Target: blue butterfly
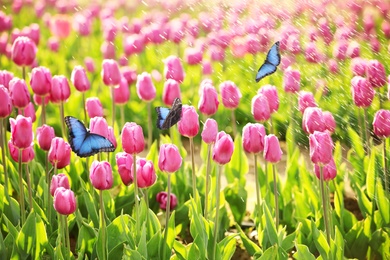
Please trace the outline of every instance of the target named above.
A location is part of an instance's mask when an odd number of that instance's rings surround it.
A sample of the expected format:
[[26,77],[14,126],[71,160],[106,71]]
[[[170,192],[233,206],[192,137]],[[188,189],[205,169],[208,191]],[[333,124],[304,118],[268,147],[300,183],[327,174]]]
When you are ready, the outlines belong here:
[[157,107],[155,108],[157,112],[158,116],[157,123],[157,127],[162,130],[167,129],[168,129],[174,125],[181,119],[182,109],[182,104],[180,99],[176,98],[173,103],[171,109],[164,107]]
[[87,157],[95,154],[101,152],[113,152],[115,149],[114,145],[106,138],[100,135],[92,133],[87,129],[81,121],[76,118],[69,116],[65,116],[65,122],[69,129],[69,142],[72,149],[78,156],[83,157]]
[[279,51],[279,41],[272,46],[267,55],[266,59],[263,64],[259,69],[256,76],[256,82],[258,82],[263,78],[269,75],[274,73],[277,69],[277,67],[280,63],[281,61],[281,57]]

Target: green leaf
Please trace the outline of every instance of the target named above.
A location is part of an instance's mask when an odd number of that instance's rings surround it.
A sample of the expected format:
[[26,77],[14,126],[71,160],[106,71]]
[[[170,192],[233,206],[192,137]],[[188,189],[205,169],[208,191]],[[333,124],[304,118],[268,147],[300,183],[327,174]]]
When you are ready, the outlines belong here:
[[46,247],[48,243],[48,239],[46,233],[45,225],[44,225],[43,221],[39,215],[36,215],[36,224],[35,222],[36,228],[36,235],[35,252],[35,256],[41,258],[42,258],[43,252],[44,252],[43,248],[47,248]]
[[279,245],[275,244],[274,245],[268,248],[262,255],[258,260],[271,260],[278,259],[278,246]]
[[147,245],[148,255],[149,259],[161,259],[159,252],[160,244],[162,244],[163,238],[160,231],[158,231],[153,235],[147,243]]
[[25,223],[20,231],[16,240],[16,244],[19,252],[20,252],[22,257],[26,257],[28,255],[32,255],[34,249],[36,245],[36,227],[35,222],[36,224],[35,212],[31,212],[27,218]]
[[184,260],[187,259],[187,250],[189,247],[190,246],[185,246],[180,242],[176,240],[174,241],[174,245],[173,247],[176,255],[180,260]]
[[123,243],[128,242],[128,237],[132,235],[130,235],[130,231],[127,225],[122,225],[122,222],[128,223],[131,221],[129,215],[120,215],[111,222],[107,227],[107,231],[108,251],[110,255],[112,250],[118,250],[117,247],[119,245],[123,245]]
[[188,252],[188,260],[195,260],[204,259],[200,257],[202,254],[202,257],[205,253],[203,250],[203,255],[201,252],[197,246],[197,244],[193,243],[190,248]]
[[274,220],[269,210],[268,206],[264,203],[263,206],[263,211],[265,215],[266,223],[266,232],[268,236],[268,238],[272,246],[273,245],[278,244],[278,237],[276,229]]
[[236,224],[236,227],[239,233],[239,234],[244,246],[248,253],[252,256],[256,253],[261,251],[260,247],[251,240],[248,238],[239,225]]
[[230,260],[233,255],[236,249],[236,242],[235,237],[238,235],[234,234],[229,234],[231,235],[227,236],[222,240],[218,243],[219,250],[221,253],[221,258],[218,259],[226,260]]
[[225,198],[227,202],[228,202],[234,218],[237,223],[241,223],[244,217],[246,212],[247,192],[245,188],[245,186],[243,186],[239,183],[238,179],[235,179],[233,183],[227,185],[224,190]]
[[7,249],[5,245],[3,237],[2,232],[0,232],[0,258],[3,259],[7,259]]
[[286,251],[287,251],[291,250],[294,246],[294,244],[296,237],[296,231],[294,231],[294,232],[288,235],[282,240],[281,247],[282,248]]
[[92,221],[94,225],[94,227],[99,227],[99,217],[95,206],[95,202],[96,202],[88,191],[84,189],[83,196],[86,207],[87,207],[88,215]]
[[370,199],[373,200],[376,194],[375,195],[375,190],[376,170],[376,165],[377,165],[375,149],[371,149],[371,155],[370,155],[368,167],[367,172],[366,179],[367,193]]
[[344,236],[345,242],[345,256],[349,258],[358,258],[367,254],[370,236],[371,231],[370,233],[371,217],[369,216],[363,220],[356,223],[348,233]]
[[138,249],[138,251],[142,257],[142,258],[147,259],[148,259],[148,254],[146,238],[146,228],[145,223],[143,223],[141,229],[141,235],[137,249]]
[[237,134],[234,141],[234,149],[231,160],[225,167],[225,175],[228,183],[233,183],[236,177],[239,181],[240,185],[244,186],[245,187],[246,180],[245,175],[248,171],[249,169],[248,165],[248,161],[243,150],[242,141],[240,134]]
[[302,244],[296,244],[296,248],[297,252],[293,254],[293,257],[296,259],[315,260],[316,259],[314,255],[312,254],[307,246]]
[[344,238],[336,225],[335,228],[335,239],[331,241],[331,251],[332,259],[343,259],[344,255]]
[[330,249],[328,243],[324,234],[320,231],[317,228],[314,221],[312,219],[311,222],[311,226],[313,234],[313,238],[315,245],[323,259],[329,259],[329,255]]
[[377,178],[376,185],[377,194],[376,198],[379,211],[381,214],[384,221],[387,225],[390,223],[390,209],[389,198],[387,197],[382,185],[380,178]]
[[[171,253],[173,246],[176,234],[175,231],[175,211],[173,211],[169,219],[168,225],[168,229],[166,241],[166,245],[161,245],[166,247],[165,254],[165,256],[163,256],[163,259],[169,259],[171,255]],[[164,242],[164,240],[160,241],[163,242]]]
[[350,127],[348,127],[348,137],[349,137],[352,144],[353,149],[356,153],[360,159],[363,159],[365,155],[363,144],[360,136]]

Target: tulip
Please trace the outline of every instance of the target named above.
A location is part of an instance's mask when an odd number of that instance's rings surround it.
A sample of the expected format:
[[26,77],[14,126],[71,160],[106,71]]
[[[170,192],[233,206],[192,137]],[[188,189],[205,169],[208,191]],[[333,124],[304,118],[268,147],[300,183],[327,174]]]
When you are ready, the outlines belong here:
[[[157,177],[155,171],[152,161],[141,158],[142,159],[137,159],[136,166],[137,181],[138,187],[143,188],[144,188],[152,186],[155,182]],[[132,171],[132,178],[134,173]]]
[[5,118],[7,117],[11,114],[12,110],[12,101],[9,93],[7,88],[2,85],[0,85],[0,100],[2,100],[2,102],[0,104],[0,118]]
[[74,193],[72,190],[64,188],[65,187],[60,187],[55,191],[54,196],[53,205],[56,211],[62,215],[69,215],[75,212],[76,210],[76,201]]
[[10,72],[6,70],[0,70],[0,85],[2,85],[9,90],[9,83],[13,78],[14,77],[13,73]]
[[[324,180],[327,181],[333,180],[336,176],[337,174],[337,170],[333,156],[331,160],[328,164],[324,165],[322,169],[323,177]],[[319,180],[320,178],[320,166],[317,164],[314,165],[314,170],[316,175]]]
[[318,50],[315,44],[316,43],[311,42],[306,45],[305,54],[305,58],[308,62],[313,63],[317,63],[321,62],[322,58],[322,55]]
[[[163,210],[166,210],[168,198],[168,196],[167,192],[159,192],[156,196],[156,201],[160,204],[160,208]],[[176,207],[178,202],[177,203],[177,198],[174,193],[173,195],[171,192],[170,197],[170,210],[172,210]]]
[[234,109],[238,107],[240,99],[241,99],[242,95],[239,89],[234,82],[230,81],[225,81],[220,84],[220,90],[222,98],[222,102],[225,107],[230,109]]
[[29,38],[24,36],[20,36],[22,37],[19,37],[13,42],[12,47],[12,59],[15,64],[19,66],[28,66],[32,65],[36,57],[36,55],[37,49],[35,43]]
[[82,66],[78,65],[74,67],[74,68],[71,75],[71,81],[72,83],[78,91],[83,92],[84,92],[90,89],[90,83],[85,70]]
[[325,111],[322,113],[325,126],[326,130],[327,130],[331,133],[334,133],[336,127],[336,123],[334,118],[331,112],[327,111]]
[[132,171],[133,159],[132,155],[124,152],[121,152],[116,154],[116,162],[118,167],[118,171],[120,176],[123,183],[127,186],[132,183],[133,179],[131,172]]
[[355,41],[351,41],[349,44],[347,51],[347,56],[353,59],[359,57],[360,57],[360,45],[359,43]]
[[113,127],[109,126],[108,127],[108,134],[107,139],[112,143],[115,148],[117,147],[117,145],[116,136],[115,138]]
[[207,60],[203,60],[202,65],[202,74],[205,75],[211,75],[213,72],[213,70],[211,62]]
[[90,18],[85,15],[80,14],[76,14],[74,17],[73,23],[73,27],[77,34],[82,36],[86,36],[90,35],[92,27],[92,22],[91,18]]
[[57,14],[51,18],[50,26],[50,30],[53,35],[56,36],[61,39],[64,39],[68,37],[70,33],[71,29],[70,17],[61,14]]
[[87,71],[91,73],[95,72],[95,67],[94,60],[90,57],[86,57],[84,60],[85,68],[86,66]]
[[234,144],[232,138],[227,134],[223,131],[222,131],[218,133],[213,150],[212,155],[213,160],[218,163],[218,164],[223,165],[229,162],[230,162],[233,152],[234,148]]
[[29,104],[30,100],[30,95],[25,81],[21,79],[17,78],[13,78],[9,83],[9,91],[13,106],[17,108],[23,109]]
[[185,75],[180,59],[176,56],[171,55],[164,60],[165,67],[164,68],[164,74],[166,79],[173,79],[180,83],[182,83],[184,79]]
[[185,61],[190,65],[194,65],[199,64],[201,63],[203,58],[202,55],[202,51],[197,48],[191,48],[189,47],[185,49],[184,56]]
[[216,113],[217,112],[219,103],[218,98],[218,94],[216,90],[213,85],[209,84],[207,84],[202,87],[202,93],[198,104],[198,108],[200,112],[208,116],[210,116]]
[[62,187],[66,189],[70,189],[70,186],[68,177],[64,174],[60,173],[62,174],[54,175],[52,178],[50,186],[50,193],[53,197],[55,193],[55,191],[58,189],[56,188]]
[[36,95],[45,96],[49,94],[51,89],[52,80],[52,76],[50,71],[48,68],[44,67],[40,66],[42,67],[37,67],[32,70],[30,84],[33,91]]
[[116,55],[116,50],[115,45],[111,42],[104,41],[102,44],[100,49],[104,59],[114,59],[115,61]]
[[301,91],[299,92],[298,107],[299,111],[303,114],[307,107],[316,107],[318,106],[314,99],[313,92]]
[[384,67],[379,61],[375,60],[370,60],[367,65],[366,69],[367,77],[373,88],[374,87],[381,87],[385,85],[387,81],[386,76],[386,72]]
[[283,83],[283,87],[285,91],[285,92],[289,92],[294,93],[298,92],[300,88],[300,72],[296,70],[288,69],[284,72]]
[[165,84],[164,82],[163,97],[163,101],[166,106],[171,106],[176,98],[181,98],[180,86],[178,82],[175,80],[170,78],[166,80]]
[[333,143],[333,142],[330,136],[329,132],[321,132],[315,131],[314,133],[310,134],[309,138],[310,148],[310,155],[311,161],[315,164],[320,164],[318,165],[323,166],[331,162],[332,157]]
[[308,107],[304,112],[302,120],[302,127],[305,132],[311,134],[315,132],[313,131],[317,131],[322,132],[326,130],[326,127],[324,119],[322,110],[320,108],[314,107]]
[[270,135],[266,135],[264,138],[264,157],[267,162],[276,163],[280,161],[283,153],[280,147],[279,141],[277,137],[275,135],[271,134]]
[[108,136],[108,125],[106,119],[98,116],[99,117],[95,117],[91,118],[90,123],[90,132],[93,133],[98,134],[105,137],[106,139]]
[[255,120],[258,121],[262,122],[266,121],[270,118],[271,114],[270,112],[270,108],[268,104],[268,100],[264,94],[259,93],[252,98],[251,107],[251,112],[254,117]]
[[339,60],[345,60],[347,55],[348,43],[347,41],[343,40],[344,41],[339,41],[334,45],[333,52],[333,57],[334,57]]
[[180,169],[182,162],[182,158],[177,147],[173,144],[164,144],[160,146],[159,155],[158,165],[160,170],[164,172],[171,173],[173,173]]
[[102,70],[101,75],[103,79],[103,83],[107,86],[116,86],[120,84],[121,76],[121,74],[118,63],[114,60],[110,59],[104,59],[102,65]]
[[366,69],[368,64],[366,63],[368,63],[365,59],[358,57],[354,58],[353,57],[351,64],[351,69],[354,75],[356,76],[360,76],[364,77],[366,73]]
[[143,74],[138,75],[137,80],[136,86],[137,90],[137,93],[140,99],[141,99],[148,102],[154,99],[156,95],[156,89],[152,81],[150,74],[146,72],[141,73]]
[[113,178],[112,169],[110,163],[106,161],[94,161],[91,166],[90,169],[90,177],[89,175],[92,184],[96,189],[101,190],[106,190],[111,188],[113,184]]
[[216,140],[216,139],[218,132],[218,124],[214,119],[210,118],[208,118],[205,123],[201,135],[203,141],[208,144],[214,143]]
[[48,95],[43,98],[41,98],[43,97],[35,94],[33,96],[34,103],[37,105],[43,105],[43,102],[46,106],[49,103],[50,99],[50,95]]
[[262,87],[261,87],[258,92],[259,93],[263,94],[267,98],[269,107],[270,109],[270,113],[273,113],[277,111],[279,107],[279,100],[277,90],[275,86],[271,85],[266,85]]
[[70,89],[68,81],[66,77],[62,75],[57,75],[52,77],[52,86],[50,94],[50,98],[51,102],[56,103],[60,103],[66,101],[70,96]]
[[129,101],[130,95],[130,91],[127,79],[125,77],[123,73],[123,75],[120,82],[119,87],[114,89],[114,102],[117,104],[125,104]]
[[263,152],[264,148],[264,139],[266,135],[265,127],[261,124],[257,123],[253,124],[249,123],[244,126],[243,131],[243,137],[242,142],[244,150],[249,153],[259,153]]
[[25,117],[21,115],[17,115],[16,119],[10,118],[11,132],[11,140],[13,145],[20,149],[24,149],[30,147],[33,139],[32,125],[32,121],[30,117]]
[[57,52],[59,51],[60,43],[58,39],[59,38],[54,37],[50,37],[47,42],[47,47],[53,52]]
[[50,148],[48,154],[48,158],[50,162],[52,165],[56,165],[57,169],[61,169],[66,167],[66,166],[70,164],[71,149],[70,145],[61,138],[59,137],[54,137],[52,140]]
[[45,151],[49,151],[51,144],[52,140],[55,136],[54,128],[45,124],[40,127],[37,128],[37,140],[39,145],[41,149]]
[[140,34],[133,34],[126,37],[124,43],[124,51],[127,56],[133,55],[134,54],[138,54],[142,52],[144,50],[145,46],[145,42],[144,35]]
[[[21,150],[21,162],[23,163],[27,163],[33,160],[35,156],[33,145],[32,143],[30,146],[26,148]],[[19,151],[20,149],[15,146],[14,145],[11,140],[8,142],[8,146],[11,157],[15,162],[18,162],[19,160]]]
[[32,102],[29,102],[27,106],[24,108],[23,113],[21,109],[18,109],[18,114],[24,114],[25,117],[29,117],[31,118],[33,123],[37,120],[36,119],[35,108]]
[[352,97],[354,102],[356,106],[361,107],[369,107],[371,104],[374,98],[375,92],[372,86],[368,80],[364,78],[359,76],[354,76],[351,81],[352,88]]
[[220,62],[224,61],[225,57],[225,50],[222,48],[217,46],[211,45],[209,49],[211,60],[215,62]]
[[374,134],[380,138],[388,138],[390,135],[390,110],[379,109],[375,114],[373,122],[373,130]]
[[85,108],[87,110],[89,118],[99,117],[103,117],[103,108],[99,98],[95,97],[91,97],[86,99]]
[[131,154],[137,154],[143,151],[145,146],[145,142],[144,137],[142,130],[142,127],[133,122],[131,123],[127,122],[124,126],[121,132],[122,134],[122,145],[125,152]]
[[181,135],[191,138],[196,136],[198,134],[199,130],[199,116],[193,106],[183,105],[182,108],[182,117],[180,121],[178,123],[178,129]]
[[125,66],[121,68],[121,72],[123,76],[127,81],[128,85],[130,85],[137,81],[137,73],[136,69],[132,68],[128,66]]

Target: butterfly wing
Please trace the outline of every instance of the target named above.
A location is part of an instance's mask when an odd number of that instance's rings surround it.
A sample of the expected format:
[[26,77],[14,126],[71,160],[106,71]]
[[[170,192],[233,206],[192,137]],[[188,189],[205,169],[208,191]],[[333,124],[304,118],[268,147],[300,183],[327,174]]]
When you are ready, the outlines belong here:
[[174,125],[181,119],[182,109],[182,104],[180,99],[176,98],[172,106],[172,110],[164,107],[156,107],[156,110],[158,114],[157,127],[162,130],[167,129],[168,129]]
[[281,61],[281,57],[279,51],[279,42],[276,42],[271,48],[268,53],[265,61],[259,69],[256,76],[256,82],[258,82],[263,78],[275,72],[277,68]]
[[264,63],[260,68],[257,73],[256,78],[256,82],[258,82],[263,78],[275,72],[277,68],[277,67],[272,64],[268,63]]
[[68,117],[65,117],[65,122],[69,130],[69,142],[72,149],[77,155],[78,153],[82,147],[84,141],[86,137],[88,132],[86,128],[82,122],[75,118],[70,116],[66,116]]
[[156,109],[158,117],[157,122],[157,127],[162,130],[167,128],[163,128],[164,123],[170,111],[171,110],[165,107],[157,107],[154,109]]

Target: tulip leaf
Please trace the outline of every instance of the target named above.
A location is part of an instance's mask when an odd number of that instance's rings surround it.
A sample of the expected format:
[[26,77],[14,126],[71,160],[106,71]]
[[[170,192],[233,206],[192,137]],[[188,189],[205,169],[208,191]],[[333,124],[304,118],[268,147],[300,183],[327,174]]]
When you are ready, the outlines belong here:
[[163,236],[161,235],[161,231],[158,231],[151,237],[149,241],[147,241],[147,245],[148,257],[151,259],[161,259],[160,255],[159,254],[160,244],[162,240],[163,242]]
[[390,222],[390,205],[388,196],[386,196],[386,193],[383,188],[380,178],[377,178],[376,185],[377,194],[376,199],[379,211],[386,225],[387,223],[387,226]]
[[337,226],[335,226],[335,232],[334,236],[335,236],[334,240],[331,241],[331,245],[330,249],[331,251],[332,259],[343,259],[344,255],[344,239],[342,234]]
[[137,247],[137,250],[144,259],[149,259],[148,256],[147,244],[146,237],[146,225],[145,221],[142,225],[140,232],[141,236],[140,235],[139,243]]
[[23,258],[25,258],[29,255],[32,255],[34,249],[36,245],[36,217],[35,212],[31,212],[27,218],[21,230],[20,230],[16,240],[16,244],[19,252]]
[[293,255],[294,259],[301,259],[310,260],[314,260],[316,259],[314,255],[312,254],[307,246],[303,244],[296,244],[295,246],[297,251]]
[[37,213],[36,218],[36,235],[35,252],[35,256],[41,258],[44,251],[43,248],[45,248],[47,246],[48,242],[48,238],[47,238],[45,226],[41,218]]
[[356,153],[360,159],[363,159],[365,155],[365,153],[361,137],[350,127],[348,127],[348,137],[349,137],[352,144],[353,149]]
[[129,223],[131,218],[127,215],[121,215],[114,219],[107,227],[107,236],[108,246],[107,244],[109,255],[114,250],[118,250],[118,245],[122,245],[122,252],[123,250],[123,243],[128,242],[128,239],[130,231],[128,227],[126,225],[122,225],[122,222]]
[[230,161],[225,168],[225,175],[228,183],[233,183],[236,177],[239,181],[240,185],[245,186],[246,180],[245,175],[248,171],[249,170],[248,165],[248,161],[243,150],[242,143],[242,139],[240,135],[241,134],[237,134],[234,141],[234,150]]
[[[90,193],[86,190],[84,190],[83,195],[84,201],[87,208],[88,214],[93,223],[94,227],[99,227],[99,217],[96,209],[96,205],[95,201],[92,197]],[[92,192],[94,192],[93,190]]]
[[175,239],[173,249],[174,247],[175,254],[178,258],[180,260],[184,260],[188,258],[187,255],[187,251],[191,245],[192,244],[186,245],[188,246],[182,245],[184,244],[180,242],[176,240]]
[[237,223],[241,223],[244,217],[246,212],[247,192],[244,186],[241,186],[237,179],[236,178],[234,182],[227,185],[224,190],[225,198],[229,205],[235,220]]
[[272,246],[273,245],[278,244],[278,238],[277,231],[275,225],[274,219],[270,212],[268,206],[264,202],[263,207],[263,211],[265,216],[266,222],[266,232],[269,240]]
[[259,246],[247,237],[247,236],[243,231],[239,225],[236,225],[236,227],[239,233],[241,240],[242,241],[245,248],[249,254],[249,255],[253,256],[257,253],[262,251],[261,250]]
[[274,245],[270,247],[262,254],[260,258],[256,258],[259,260],[268,260],[279,259],[278,256],[278,246],[279,245],[275,244]]
[[376,157],[377,159],[375,149],[372,149],[369,161],[366,178],[367,193],[370,199],[373,200],[376,194],[375,189],[376,172],[376,168],[377,164]]
[[312,219],[311,222],[311,227],[313,234],[313,239],[317,249],[320,253],[323,259],[329,259],[330,248],[327,241],[325,236],[323,232],[317,229],[315,222]]

